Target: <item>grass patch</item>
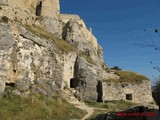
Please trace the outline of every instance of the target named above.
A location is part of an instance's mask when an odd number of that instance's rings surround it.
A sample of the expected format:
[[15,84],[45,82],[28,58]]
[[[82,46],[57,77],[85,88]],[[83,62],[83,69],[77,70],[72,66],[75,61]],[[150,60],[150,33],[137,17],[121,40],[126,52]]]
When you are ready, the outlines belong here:
[[52,40],[56,46],[57,46],[58,50],[65,52],[76,51],[79,55],[80,56],[86,59],[87,62],[92,64],[95,65],[96,65],[96,62],[89,56],[88,56],[83,52],[78,52],[76,48],[76,46],[72,45],[68,42],[62,39],[60,39],[56,37],[51,33],[45,30],[45,28],[43,28],[34,24],[33,25],[29,25],[27,24],[23,26],[28,30],[41,37],[43,37],[49,40]]
[[133,83],[142,82],[144,80],[150,80],[148,78],[144,76],[134,72],[128,71],[115,70],[114,73],[115,74],[121,78],[117,79],[105,79],[102,81],[106,82],[110,81],[111,82],[122,82]]
[[109,67],[104,63],[102,67],[108,74],[110,71],[111,71]]
[[28,30],[41,37],[45,37],[44,38],[52,40],[56,45],[59,50],[64,52],[75,51],[76,50],[75,46],[74,46],[70,44],[66,41],[62,39],[57,38],[51,33],[47,31],[43,28],[39,26],[32,24],[34,25],[24,25],[24,27]]
[[14,95],[9,96],[5,96],[2,98],[0,98],[0,118],[3,120],[52,120],[50,119],[57,120],[62,120],[79,119],[83,117],[85,113],[84,111],[80,110],[67,102],[65,99],[58,97],[52,98],[48,98],[44,96],[42,96],[38,94],[32,94],[27,97],[23,97]]
[[120,101],[106,101],[103,103],[99,103],[92,101],[85,101],[85,103],[89,106],[96,108],[97,108],[99,109],[94,109],[94,113],[86,120],[95,120],[96,117],[101,114],[105,114],[109,112],[115,112],[122,111],[130,107],[133,107],[137,105],[137,104],[129,102],[122,100],[118,100]]
[[150,80],[148,78],[144,76],[137,73],[136,73],[129,71],[122,71],[119,70],[115,71],[115,74],[119,76],[121,78],[117,81],[120,82],[129,82],[133,83],[140,82],[144,80]]
[[103,103],[99,103],[92,101],[85,101],[85,103],[89,106],[96,108],[100,108],[113,110],[117,111],[115,110],[123,110],[129,107],[132,107],[136,105],[135,103],[130,102],[122,100],[118,100],[120,101],[106,101]]
[[[56,37],[51,33],[45,30],[45,28],[43,28],[34,24],[33,25],[29,25],[27,24],[23,26],[28,30],[41,37],[43,37],[49,40],[49,39],[53,41],[56,46],[57,46],[58,50],[65,52],[76,51],[77,53],[77,50],[75,46],[70,44],[70,43],[62,39],[60,39]],[[82,57],[86,59],[86,61],[92,64],[96,65],[95,61],[89,56],[88,56],[83,52],[79,52],[78,54]]]

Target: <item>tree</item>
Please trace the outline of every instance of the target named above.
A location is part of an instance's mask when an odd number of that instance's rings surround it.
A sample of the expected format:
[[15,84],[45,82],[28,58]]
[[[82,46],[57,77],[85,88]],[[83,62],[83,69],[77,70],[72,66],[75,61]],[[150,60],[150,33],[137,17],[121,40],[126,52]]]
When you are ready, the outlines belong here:
[[113,66],[115,67],[109,69],[114,70],[122,70],[122,69],[118,67],[120,66]]

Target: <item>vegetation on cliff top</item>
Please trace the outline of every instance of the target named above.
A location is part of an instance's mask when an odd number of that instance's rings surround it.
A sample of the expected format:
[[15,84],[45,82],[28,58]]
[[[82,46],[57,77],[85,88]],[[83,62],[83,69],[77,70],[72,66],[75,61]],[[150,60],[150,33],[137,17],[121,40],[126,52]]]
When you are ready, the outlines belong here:
[[50,98],[37,94],[31,94],[27,97],[23,97],[15,95],[5,95],[4,97],[0,98],[0,116],[1,120],[52,120],[50,119],[57,120],[63,120],[78,119],[82,118],[85,114],[86,112],[74,107],[74,106],[70,104],[64,99],[60,97]]
[[148,78],[144,76],[134,72],[128,71],[115,70],[114,73],[115,74],[121,78],[117,79],[113,79],[103,80],[105,81],[120,82],[134,83],[141,82],[144,80],[150,80]]
[[[32,25],[26,25],[28,24],[24,25],[24,26],[27,30],[31,31],[35,34],[39,36],[44,37],[44,38],[52,40],[56,45],[58,49],[59,50],[65,52],[75,51],[77,52],[77,50],[75,46],[73,45],[72,45],[66,41],[62,39],[60,39],[56,37],[51,33],[47,31],[43,28],[34,24]],[[85,54],[84,52],[80,52],[78,53],[82,58],[83,56],[86,60],[88,62],[95,65],[96,64],[94,60],[89,56],[85,55]]]
[[119,76],[121,78],[117,81],[124,82],[139,82],[145,80],[150,80],[148,78],[144,76],[134,72],[128,71],[124,71],[118,70],[114,72],[116,73],[115,74]]
[[76,50],[75,46],[74,46],[70,44],[66,41],[62,39],[60,39],[56,37],[51,33],[47,31],[43,28],[34,24],[32,25],[26,25],[28,24],[24,25],[24,26],[27,30],[31,31],[35,34],[39,36],[44,37],[44,38],[52,40],[56,45],[58,49],[59,50],[64,52],[75,51]]

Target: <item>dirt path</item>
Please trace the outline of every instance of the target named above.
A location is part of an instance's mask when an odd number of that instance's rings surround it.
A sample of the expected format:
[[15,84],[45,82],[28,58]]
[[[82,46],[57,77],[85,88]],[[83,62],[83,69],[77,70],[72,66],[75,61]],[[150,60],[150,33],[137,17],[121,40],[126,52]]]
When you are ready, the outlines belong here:
[[91,116],[94,112],[94,108],[90,107],[88,107],[85,103],[81,103],[81,104],[75,106],[78,107],[80,109],[88,111],[87,112],[87,114],[80,120],[85,120]]
[[70,97],[68,93],[64,93],[63,97],[64,95],[65,97],[65,98],[69,103],[74,105],[76,107],[82,110],[84,110],[88,113],[80,120],[85,120],[91,116],[97,108],[90,107],[88,106],[83,102],[78,101],[75,97],[71,96]]
[[76,99],[72,99],[72,101],[70,98],[69,103],[70,103],[74,105],[76,107],[82,110],[84,110],[88,113],[80,120],[85,120],[91,116],[94,112],[96,110],[108,110],[106,109],[100,108],[96,108],[87,106],[84,102],[80,102]]

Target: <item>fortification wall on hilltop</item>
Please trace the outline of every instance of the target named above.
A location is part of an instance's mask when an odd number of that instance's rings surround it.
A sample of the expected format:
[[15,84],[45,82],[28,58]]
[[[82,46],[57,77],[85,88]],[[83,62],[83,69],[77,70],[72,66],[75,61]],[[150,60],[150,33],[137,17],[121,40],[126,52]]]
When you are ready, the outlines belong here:
[[59,4],[59,0],[8,0],[0,0],[0,5],[2,13],[1,11],[0,16],[3,17],[1,16],[5,16],[9,17],[12,20],[17,20],[22,22],[23,23],[33,23],[35,21],[36,17],[36,16],[51,17],[56,19],[56,18],[58,19],[60,8]]
[[42,16],[52,17],[53,18],[57,18],[59,16],[60,12],[60,7],[59,0],[43,0],[42,3]]
[[[85,36],[86,40],[90,41],[90,42],[93,46],[96,52],[98,48],[98,45],[97,40],[92,33],[92,31],[88,30],[84,22],[78,15],[70,14],[60,14],[60,9],[59,0],[21,0],[9,0],[11,1],[5,0],[0,0],[0,6],[2,10],[1,14],[0,12],[0,17],[6,16],[11,20],[15,21],[19,21],[25,24],[34,24],[37,19],[38,18],[42,16],[43,18],[46,17],[52,18],[55,19],[59,19],[66,24],[69,20],[76,20],[81,27],[82,25],[82,30]],[[51,26],[46,26],[46,29],[50,27]],[[54,27],[53,25],[52,27]]]

